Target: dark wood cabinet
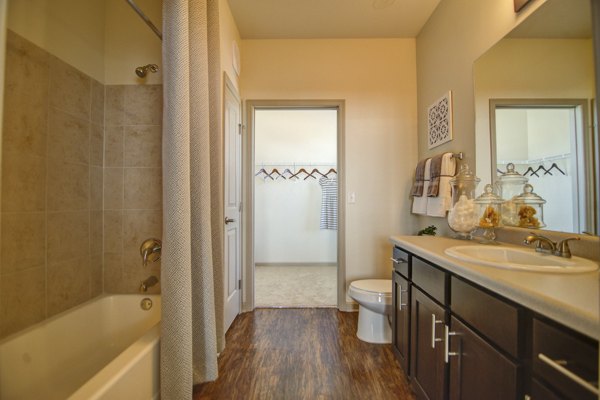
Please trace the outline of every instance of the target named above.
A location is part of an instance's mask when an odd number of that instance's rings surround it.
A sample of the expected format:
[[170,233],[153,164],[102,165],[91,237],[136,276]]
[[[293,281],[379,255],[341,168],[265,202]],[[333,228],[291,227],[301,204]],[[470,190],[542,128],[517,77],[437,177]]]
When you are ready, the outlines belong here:
[[571,399],[592,400],[598,399],[598,342],[590,339],[561,326],[535,318],[533,322],[533,346],[532,359],[534,376],[545,383],[546,390],[555,393],[557,397],[562,397]]
[[519,366],[499,352],[484,339],[454,317],[451,317],[449,330],[444,339],[448,340],[449,387],[449,400],[501,400],[518,398],[518,384]]
[[395,246],[394,252],[393,293],[394,310],[393,319],[393,344],[400,362],[407,374],[418,399],[432,400],[527,399],[533,400],[576,399],[598,399],[598,341],[573,331],[530,310],[486,288],[469,281],[459,274],[440,267],[423,258]]
[[437,400],[445,398],[445,391],[447,375],[444,359],[444,345],[443,338],[446,319],[446,310],[418,289],[413,286],[411,309],[411,382],[419,399]]
[[394,301],[393,324],[393,346],[402,367],[408,376],[410,372],[409,358],[410,346],[410,285],[407,279],[397,272],[393,272],[393,297]]

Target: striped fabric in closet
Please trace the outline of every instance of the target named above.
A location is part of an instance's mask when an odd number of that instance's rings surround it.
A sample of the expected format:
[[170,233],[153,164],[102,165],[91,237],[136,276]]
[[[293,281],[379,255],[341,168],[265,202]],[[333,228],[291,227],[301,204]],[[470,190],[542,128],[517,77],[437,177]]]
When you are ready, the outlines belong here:
[[322,199],[320,223],[320,229],[324,229],[337,230],[338,223],[337,222],[337,199],[338,195],[337,184],[337,179],[334,175],[333,177],[323,177],[318,180],[322,188]]

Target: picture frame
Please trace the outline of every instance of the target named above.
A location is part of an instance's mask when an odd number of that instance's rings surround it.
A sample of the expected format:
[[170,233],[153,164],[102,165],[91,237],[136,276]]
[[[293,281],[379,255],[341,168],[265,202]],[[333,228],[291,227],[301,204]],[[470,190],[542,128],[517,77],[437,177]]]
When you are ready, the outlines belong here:
[[453,139],[453,123],[452,100],[452,92],[448,91],[446,94],[437,100],[431,105],[428,108],[427,116],[428,120],[428,149],[431,149],[448,142]]
[[518,12],[529,3],[533,0],[514,0],[514,12],[516,13]]

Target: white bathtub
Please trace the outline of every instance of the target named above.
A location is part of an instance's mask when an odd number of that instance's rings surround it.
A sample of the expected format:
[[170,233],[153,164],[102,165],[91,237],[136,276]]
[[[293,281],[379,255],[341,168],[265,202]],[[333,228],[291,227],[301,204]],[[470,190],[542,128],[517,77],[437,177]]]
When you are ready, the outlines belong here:
[[[104,295],[27,329],[0,342],[0,400],[22,399],[153,399],[159,399],[159,349],[160,327],[160,295]],[[148,312],[141,309],[140,303],[143,298],[150,298],[154,304]]]

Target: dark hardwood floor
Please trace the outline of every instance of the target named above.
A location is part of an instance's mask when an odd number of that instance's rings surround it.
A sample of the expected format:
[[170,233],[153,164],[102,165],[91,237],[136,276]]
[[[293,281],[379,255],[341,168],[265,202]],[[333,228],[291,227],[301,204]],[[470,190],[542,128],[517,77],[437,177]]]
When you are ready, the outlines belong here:
[[344,313],[334,309],[258,309],[253,312],[239,315],[228,332],[226,348],[219,358],[219,378],[214,382],[205,383],[194,388],[194,400],[205,399],[391,399],[414,399],[405,375],[394,356],[391,345],[378,345],[362,342],[356,337],[357,313]]

